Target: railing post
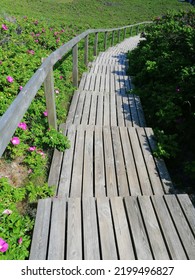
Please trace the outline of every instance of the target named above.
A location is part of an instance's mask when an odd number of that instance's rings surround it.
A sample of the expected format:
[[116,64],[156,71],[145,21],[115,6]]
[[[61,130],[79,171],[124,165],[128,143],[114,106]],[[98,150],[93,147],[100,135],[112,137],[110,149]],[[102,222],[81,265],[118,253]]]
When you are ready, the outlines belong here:
[[48,119],[49,127],[52,127],[56,129],[57,131],[57,126],[56,109],[55,103],[54,86],[53,69],[51,68],[44,82],[44,88],[46,100],[46,105],[47,109]]
[[124,28],[124,40],[126,37],[126,28]]
[[115,45],[114,44],[114,31],[112,31],[112,37],[111,46]]
[[106,50],[107,46],[107,32],[105,32],[104,43],[104,52]]
[[87,67],[88,63],[88,34],[85,38],[85,49],[84,58],[84,62]]
[[73,48],[73,85],[74,87],[78,87],[78,44],[75,44]]
[[118,42],[120,42],[120,30],[118,30]]
[[130,38],[132,35],[132,27],[130,27]]
[[98,32],[96,32],[95,35],[94,49],[94,56],[97,56],[97,52],[98,40]]

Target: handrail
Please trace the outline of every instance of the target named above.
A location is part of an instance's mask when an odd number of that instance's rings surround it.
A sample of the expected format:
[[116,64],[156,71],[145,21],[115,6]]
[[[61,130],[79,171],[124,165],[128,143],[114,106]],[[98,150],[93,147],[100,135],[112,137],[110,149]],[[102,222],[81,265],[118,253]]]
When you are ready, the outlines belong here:
[[91,33],[96,35],[94,50],[94,55],[97,55],[97,49],[98,33],[105,33],[105,40],[104,45],[106,49],[106,41],[108,32],[112,32],[112,46],[114,41],[114,32],[118,30],[118,38],[120,38],[120,31],[124,29],[124,38],[126,35],[126,29],[129,27],[132,35],[132,28],[137,27],[136,33],[138,34],[139,30],[138,28],[143,25],[145,27],[146,24],[151,24],[153,21],[146,21],[144,22],[138,23],[117,28],[107,29],[89,29],[75,37],[52,53],[44,60],[42,64],[27,83],[9,107],[2,117],[0,117],[0,157],[1,157],[7,146],[19,123],[28,109],[31,103],[42,84],[44,83],[45,85],[46,104],[48,112],[48,119],[49,125],[57,129],[55,106],[54,89],[53,79],[52,75],[53,67],[61,58],[71,50],[73,50],[73,84],[76,88],[78,85],[78,43],[83,39],[85,39],[85,63],[87,66],[88,60],[88,37]]

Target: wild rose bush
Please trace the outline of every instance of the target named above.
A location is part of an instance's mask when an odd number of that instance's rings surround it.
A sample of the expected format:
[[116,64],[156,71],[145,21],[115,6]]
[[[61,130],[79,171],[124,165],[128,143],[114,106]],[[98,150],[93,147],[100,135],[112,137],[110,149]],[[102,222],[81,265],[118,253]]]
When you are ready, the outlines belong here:
[[155,154],[169,158],[168,164],[174,169],[173,174],[174,178],[178,184],[182,183],[185,186],[193,185],[193,181],[195,177],[195,131],[194,127],[195,121],[195,34],[194,30],[195,26],[195,12],[193,10],[188,12],[182,12],[175,14],[170,13],[160,18],[156,18],[153,25],[146,30],[146,39],[141,42],[138,48],[129,54],[130,64],[130,74],[135,75],[134,82],[136,86],[136,92],[140,95],[147,121],[147,125],[156,128],[156,134],[158,142],[158,148]]
[[[28,205],[32,202],[36,202],[38,198],[50,196],[54,192],[45,183],[52,152],[55,147],[62,151],[69,147],[69,140],[60,132],[58,132],[48,126],[47,113],[43,88],[42,86],[24,117],[19,124],[4,154],[3,159],[8,162],[17,160],[21,166],[25,166],[27,174],[25,181],[22,186],[11,185],[10,178],[0,178],[0,259],[23,259],[28,258],[29,248],[34,220],[34,208]],[[81,31],[58,25],[49,26],[44,22],[25,17],[21,18],[10,18],[6,19],[0,18],[0,118],[37,69],[41,64],[41,60],[46,57],[63,44],[67,42]],[[59,124],[65,121],[66,116],[69,103],[74,89],[72,85],[72,58],[71,53],[60,60],[54,68],[54,79],[57,116]],[[80,71],[84,71],[84,64],[81,60],[79,61]],[[83,57],[82,49],[84,45],[80,45],[80,56]]]

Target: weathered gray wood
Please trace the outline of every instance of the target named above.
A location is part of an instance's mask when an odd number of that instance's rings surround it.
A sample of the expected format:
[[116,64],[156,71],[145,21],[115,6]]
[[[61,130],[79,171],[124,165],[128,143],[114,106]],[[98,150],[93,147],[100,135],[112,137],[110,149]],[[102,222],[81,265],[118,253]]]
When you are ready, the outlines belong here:
[[81,202],[80,198],[69,198],[68,203],[68,215],[67,234],[67,252],[66,259],[69,260],[82,260],[82,232],[81,225],[82,221],[81,220]]
[[138,136],[139,140],[141,145],[140,146],[142,150],[149,175],[152,186],[153,192],[155,194],[164,194],[164,192],[160,178],[151,152],[148,142],[147,137],[143,128],[138,128],[136,129]]
[[152,199],[157,216],[160,223],[161,228],[168,247],[170,254],[173,260],[174,259],[184,260],[186,259],[186,255],[183,248],[172,220],[169,213],[162,196],[152,196]]
[[91,103],[90,111],[89,124],[91,125],[95,125],[96,123],[96,118],[97,102],[97,96],[96,94],[92,94],[92,98]]
[[72,170],[72,166],[74,151],[75,140],[76,136],[75,127],[73,126],[71,126],[68,130],[67,136],[71,143],[70,148],[65,151],[62,165],[62,169],[60,179],[57,195],[58,195],[58,197],[66,198],[69,197],[70,193],[70,187]]
[[84,106],[81,118],[81,123],[84,125],[88,125],[89,123],[90,107],[92,95],[90,93],[84,92],[85,96],[85,99]]
[[115,45],[114,44],[114,31],[112,31],[112,37],[111,46]]
[[120,138],[119,131],[118,127],[113,127],[111,128],[112,134],[113,145],[115,161],[116,168],[116,172],[118,187],[119,196],[128,196],[129,194],[129,189],[128,184],[127,177],[123,155],[121,142]]
[[111,206],[115,231],[117,244],[119,255],[119,259],[122,260],[134,260],[135,258],[131,237],[128,225],[124,207],[123,201],[121,197],[114,197],[110,199],[111,201]]
[[110,124],[110,109],[109,98],[110,100],[109,96],[110,98],[109,94],[105,93],[107,94],[104,94],[104,123],[103,121],[104,125],[105,126],[109,126]]
[[85,38],[85,47],[84,58],[84,62],[87,67],[88,63],[88,46],[89,36],[88,34]]
[[104,41],[104,50],[108,49],[107,48],[107,32],[105,32]]
[[171,195],[172,196],[166,195],[165,198],[165,200],[171,213],[173,219],[178,232],[184,246],[184,247],[189,259],[194,260],[195,260],[195,239],[187,222],[185,217],[175,196]]
[[78,100],[80,95],[79,91],[75,91],[73,95],[69,109],[68,115],[66,121],[66,123],[67,127],[73,123],[75,115],[76,109],[78,104]]
[[[173,184],[172,182],[169,174],[164,161],[162,159],[154,157],[159,174],[162,181],[165,192],[165,193],[169,193],[172,188],[173,190]],[[155,151],[156,145],[155,139],[154,138],[154,134],[152,128],[145,128],[146,133],[148,138],[149,143],[152,151]]]
[[100,197],[102,198],[97,198],[97,209],[99,226],[100,238],[100,242],[102,255],[102,259],[105,260],[117,260],[117,255],[116,246],[114,238],[114,233],[110,209],[109,200],[107,197]]
[[48,121],[49,125],[57,130],[57,125],[56,108],[55,102],[54,87],[54,82],[53,73],[53,69],[51,68],[46,77],[44,83],[44,88],[46,100],[46,104],[48,115]]
[[107,126],[103,127],[103,134],[104,144],[105,162],[106,179],[107,195],[108,197],[117,196],[118,194],[117,190],[116,177],[116,173],[114,164],[114,160],[111,135],[110,127],[105,127]]
[[99,260],[100,258],[99,237],[98,233],[97,218],[96,208],[95,203],[95,199],[93,198],[83,198],[83,229],[84,255],[84,259],[87,260]]
[[78,97],[78,102],[75,112],[74,120],[74,124],[77,125],[81,123],[81,120],[83,109],[84,104],[85,100],[85,93],[83,92],[81,92]]
[[78,44],[75,44],[73,48],[73,87],[74,85],[77,89],[78,85]]
[[167,251],[166,245],[163,239],[163,236],[161,231],[153,208],[149,196],[139,196],[138,199],[143,217],[143,218],[146,228],[154,257],[157,260],[167,260],[169,259],[169,255]]
[[77,128],[77,132],[75,148],[74,160],[72,172],[71,191],[71,197],[81,197],[82,195],[82,186],[83,168],[83,162],[84,144],[84,131],[82,127],[83,126],[81,126]]
[[53,201],[52,213],[51,218],[50,234],[49,241],[48,256],[48,260],[64,260],[65,256],[65,237],[66,233],[65,231],[66,211],[66,206],[65,201],[64,199],[54,198]]
[[190,227],[192,230],[195,236],[195,209],[188,195],[184,194],[180,194],[178,195],[177,196],[178,200],[184,212],[190,226]]
[[136,253],[136,258],[139,260],[149,260],[153,259],[152,252],[151,252],[146,232],[144,226],[140,211],[138,206],[137,199],[136,197],[126,197],[125,200],[125,204],[127,212],[128,218],[134,242],[135,249]]
[[139,126],[144,127],[146,126],[146,123],[143,110],[141,104],[140,97],[135,95],[134,94],[135,102],[136,106],[139,120]]
[[103,145],[102,128],[96,126],[95,129],[95,197],[104,196],[106,195],[105,184],[105,173],[104,160]]
[[133,195],[141,195],[140,185],[139,183],[138,176],[137,172],[133,155],[127,130],[125,127],[120,127],[120,132],[123,150],[125,162],[126,170],[129,184],[130,188],[130,194]]
[[49,235],[50,214],[51,212],[51,200],[52,199],[48,198],[47,199],[43,199],[39,200],[37,210],[35,224],[33,232],[31,247],[29,260],[46,260],[47,256],[47,246]]
[[95,35],[94,48],[94,56],[97,56],[98,49],[97,51],[98,44],[98,32],[96,32]]
[[117,110],[117,114],[118,126],[122,126],[120,127],[124,126],[124,121],[123,110],[122,97],[117,95],[116,98],[117,105],[116,106]]
[[84,162],[83,181],[83,197],[90,197],[94,196],[94,191],[93,187],[94,183],[93,181],[94,177],[93,162],[93,141],[94,143],[93,135],[94,129],[91,127],[86,130],[85,141],[84,158]]
[[133,152],[136,164],[137,170],[139,177],[140,185],[141,183],[142,193],[144,195],[149,195],[153,194],[147,170],[142,153],[140,147],[136,131],[134,128],[128,128],[130,138]]
[[123,37],[125,40],[126,36],[126,28],[124,28],[124,35]]
[[100,92],[97,97],[98,99],[97,112],[97,116],[96,123],[98,126],[102,126],[103,122],[103,97],[104,99],[103,94],[104,93]]

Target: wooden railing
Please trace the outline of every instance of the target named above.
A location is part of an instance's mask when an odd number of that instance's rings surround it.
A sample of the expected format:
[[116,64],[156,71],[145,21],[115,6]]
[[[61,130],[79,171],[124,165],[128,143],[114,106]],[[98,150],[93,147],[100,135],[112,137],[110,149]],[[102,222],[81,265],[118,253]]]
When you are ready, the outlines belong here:
[[128,30],[131,37],[134,31],[137,34],[142,31],[144,31],[145,25],[153,23],[150,21],[139,23],[118,28],[110,29],[90,29],[82,33],[71,40],[59,48],[43,61],[42,65],[38,69],[25,86],[12,103],[4,114],[0,119],[0,155],[1,157],[6,148],[19,123],[28,109],[31,103],[42,84],[44,83],[47,110],[48,112],[48,118],[49,126],[53,127],[57,130],[57,123],[54,90],[53,67],[65,54],[72,50],[73,62],[73,86],[78,87],[78,44],[81,40],[85,39],[84,56],[84,61],[87,66],[88,62],[89,34],[95,34],[94,47],[93,53],[95,57],[98,52],[98,33],[104,33],[104,49],[108,48],[107,47],[107,43],[108,33],[112,33],[111,46],[113,46],[115,33],[117,33],[119,43],[121,36],[121,31],[123,31],[123,39],[127,36]]

